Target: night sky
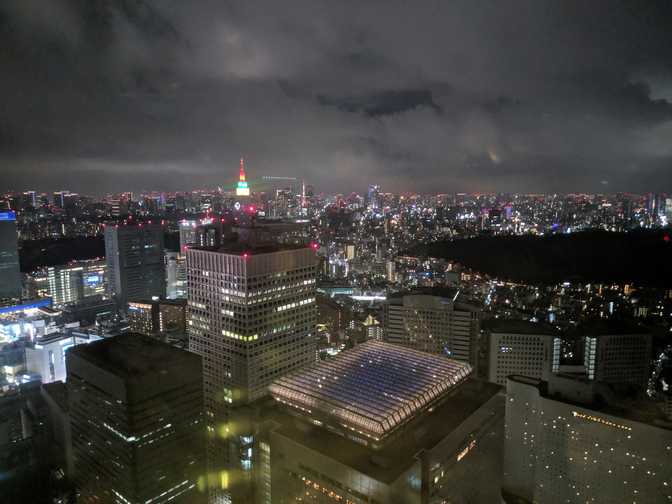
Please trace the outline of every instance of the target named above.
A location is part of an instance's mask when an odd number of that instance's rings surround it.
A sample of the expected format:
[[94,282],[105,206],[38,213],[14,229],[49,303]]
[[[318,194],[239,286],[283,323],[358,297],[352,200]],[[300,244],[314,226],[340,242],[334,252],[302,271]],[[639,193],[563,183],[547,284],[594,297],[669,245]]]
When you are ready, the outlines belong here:
[[0,190],[65,189],[95,194],[123,190],[182,190],[232,184],[240,155],[245,155],[251,180],[267,175],[304,177],[320,191],[364,191],[367,184],[378,183],[390,191],[451,192],[455,191],[636,192],[672,190],[672,1],[452,1],[368,1],[82,0],[0,0]]

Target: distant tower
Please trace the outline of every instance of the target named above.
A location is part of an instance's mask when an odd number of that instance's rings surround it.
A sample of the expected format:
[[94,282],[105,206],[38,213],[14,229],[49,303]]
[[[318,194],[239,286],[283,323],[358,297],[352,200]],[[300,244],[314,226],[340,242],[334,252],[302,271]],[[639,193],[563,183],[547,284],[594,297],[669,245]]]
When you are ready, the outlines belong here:
[[242,157],[240,160],[239,179],[236,190],[236,196],[249,196],[250,192],[248,184],[246,181],[246,178],[244,164],[244,160]]

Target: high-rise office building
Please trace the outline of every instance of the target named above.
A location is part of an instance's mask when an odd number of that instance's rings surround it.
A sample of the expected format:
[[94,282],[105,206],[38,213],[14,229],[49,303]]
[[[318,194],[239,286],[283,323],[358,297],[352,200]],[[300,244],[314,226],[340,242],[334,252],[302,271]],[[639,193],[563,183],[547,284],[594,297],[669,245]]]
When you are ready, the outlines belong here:
[[258,486],[261,502],[284,504],[292,502],[388,503],[499,502],[503,438],[504,398],[499,386],[471,378],[472,369],[469,364],[391,344],[371,340],[336,356],[279,379],[269,389],[279,408],[267,408],[269,420],[261,431]]
[[367,204],[370,209],[378,209],[380,206],[380,195],[379,197],[380,189],[380,185],[370,185],[368,189],[367,196]]
[[137,301],[133,300],[128,302],[127,317],[130,331],[148,336],[154,335],[158,325],[158,305],[151,300],[145,301]]
[[187,249],[189,245],[197,244],[197,234],[196,230],[198,225],[198,221],[193,219],[183,219],[179,225],[180,253],[185,255]]
[[213,439],[209,446],[210,473],[235,463],[243,472],[250,469],[252,436],[239,430],[236,436],[221,436],[234,408],[248,404],[266,395],[268,385],[276,378],[313,362],[316,358],[315,324],[316,320],[315,287],[317,258],[313,248],[296,248],[273,245],[252,247],[240,242],[214,249],[190,248],[187,252],[188,286],[188,321],[189,349],[203,357],[206,413]]
[[0,217],[0,298],[17,298],[21,296],[22,286],[19,263],[17,230],[16,225],[16,214],[12,211],[1,211]]
[[652,402],[618,399],[608,387],[593,382],[553,376],[550,382],[512,375],[507,382],[505,455],[503,493],[511,502],[542,502],[547,504],[599,502],[612,503],[620,502],[653,503],[672,502],[672,473],[669,468],[672,457],[672,424]]
[[407,346],[414,349],[437,354],[443,354],[460,361],[476,365],[477,350],[476,345],[480,328],[480,310],[474,306],[456,301],[454,298],[420,294],[403,294],[390,297],[383,307],[383,341]]
[[63,191],[58,191],[53,193],[52,198],[53,206],[59,208],[64,209],[66,205],[66,198],[68,194],[69,196],[69,191],[65,190],[61,190]]
[[186,300],[141,300],[137,301],[129,301],[127,313],[130,331],[142,334],[155,337],[162,339],[170,337],[171,340],[181,340],[185,338],[186,310]]
[[139,334],[127,333],[87,345],[79,345],[67,352],[67,367],[75,479],[82,503],[186,503],[201,502],[205,495],[199,488],[204,479],[205,429],[203,419],[203,398],[201,360],[199,356]]
[[92,260],[74,261],[65,265],[47,267],[47,293],[52,298],[54,305],[60,306],[65,304],[74,303],[91,296],[104,295],[106,291],[106,275],[107,265],[105,260]]
[[177,299],[186,298],[186,256],[178,252],[172,251],[166,251],[165,256],[166,280],[166,297],[169,299]]
[[633,327],[617,322],[600,322],[581,326],[580,330],[584,335],[584,365],[588,379],[606,383],[628,385],[637,388],[644,388],[648,380],[652,355],[652,336],[639,326]]
[[105,245],[108,274],[108,288],[115,297],[120,306],[124,306],[129,299],[150,299],[155,296],[161,297],[165,296],[164,238],[162,226],[155,224],[136,224],[138,225],[106,226],[105,231]]
[[488,380],[506,387],[506,377],[513,374],[540,379],[547,379],[552,367],[554,343],[559,334],[551,326],[519,320],[498,320],[489,322],[486,332],[488,349]]

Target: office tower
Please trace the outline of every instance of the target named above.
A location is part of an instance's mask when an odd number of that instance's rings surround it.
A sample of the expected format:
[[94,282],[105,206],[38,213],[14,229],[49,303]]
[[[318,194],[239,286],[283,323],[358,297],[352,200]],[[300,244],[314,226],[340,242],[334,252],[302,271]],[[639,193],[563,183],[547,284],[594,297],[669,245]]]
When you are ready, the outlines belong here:
[[63,209],[65,208],[66,200],[65,202],[66,197],[69,193],[69,191],[64,190],[62,191],[58,191],[53,193],[52,198],[53,205],[58,208]]
[[25,352],[26,367],[28,372],[40,375],[42,383],[48,383],[66,380],[66,351],[78,345],[88,344],[101,339],[99,336],[86,334],[66,334],[58,332],[46,335],[37,339],[36,344],[32,347],[26,347]]
[[276,191],[274,203],[274,210],[272,213],[272,217],[279,217],[283,218],[288,216],[292,200],[293,199],[291,189],[277,189]]
[[106,291],[106,284],[105,280],[107,267],[105,260],[94,260],[74,261],[66,265],[47,267],[47,279],[48,285],[47,292],[56,306],[77,302],[91,296],[103,295]]
[[[174,299],[183,297],[186,293],[186,264],[183,258],[179,252],[167,251],[165,253],[166,283],[166,297],[169,299]],[[184,275],[179,274],[184,272]]]
[[37,208],[38,206],[37,193],[34,191],[27,191],[23,193],[23,206],[26,207],[30,207]]
[[221,220],[205,224],[199,225],[196,229],[196,245],[203,247],[219,247],[221,244],[225,236],[225,227]]
[[108,287],[120,306],[124,306],[128,299],[150,299],[155,296],[161,297],[165,296],[165,270],[163,252],[164,243],[163,230],[160,225],[146,224],[106,226],[105,231],[105,245],[108,274]]
[[145,301],[129,301],[127,314],[130,331],[150,336],[158,337],[162,339],[169,336],[172,340],[179,340],[185,338],[186,316],[186,300],[149,300]]
[[578,332],[584,335],[584,364],[588,379],[615,385],[624,385],[643,389],[648,379],[652,355],[652,343],[651,334],[646,333],[640,326],[634,326],[615,321],[590,323],[578,327]]
[[221,439],[222,426],[226,426],[234,408],[248,404],[266,395],[268,385],[278,377],[313,362],[316,357],[315,324],[316,316],[315,300],[316,256],[312,248],[294,248],[275,245],[252,247],[242,243],[235,243],[216,249],[189,248],[187,252],[188,286],[188,321],[189,349],[203,357],[206,413],[213,439],[209,446],[210,472],[226,471],[235,463],[240,471],[250,470],[248,448],[252,439],[250,433],[238,431],[237,438]]
[[396,272],[396,263],[393,261],[387,261],[386,264],[386,277],[388,282],[392,283],[396,282],[397,275]]
[[130,331],[148,336],[153,336],[158,325],[158,309],[155,308],[156,304],[150,300],[146,301],[128,301],[127,315]]
[[18,245],[16,222],[16,214],[12,211],[2,211],[0,217],[0,298],[17,298],[21,296],[22,286],[19,264]]
[[186,319],[187,299],[178,299],[176,300],[160,300],[158,303],[158,330],[161,336],[167,338],[167,341],[172,342],[182,341],[187,344],[186,327]]
[[554,342],[559,336],[553,327],[542,324],[528,322],[520,320],[494,320],[489,322],[486,333],[488,349],[488,380],[506,387],[506,377],[515,374],[540,379],[547,379],[552,369]]
[[260,444],[260,470],[258,487],[265,502],[282,504],[292,502],[391,503],[500,502],[500,481],[503,438],[504,399],[500,386],[471,379],[472,368],[469,364],[395,345],[370,340],[327,360],[279,379],[270,386],[271,394],[278,404],[274,412],[270,407]]
[[599,384],[553,376],[550,383],[514,375],[507,382],[505,453],[503,494],[511,498],[510,502],[541,502],[548,504],[598,502],[613,503],[629,502],[644,503],[672,502],[672,473],[669,468],[672,455],[672,425],[651,402],[618,399],[609,389]]
[[78,346],[67,352],[68,385],[73,448],[75,482],[81,494],[79,503],[183,503],[202,502],[204,494],[198,490],[199,479],[204,477],[205,430],[202,416],[203,400],[201,358],[195,354],[175,348],[143,335],[128,333],[89,344]]
[[350,243],[345,245],[345,258],[348,260],[354,260],[356,257],[356,249],[355,244]]
[[452,298],[420,294],[402,294],[391,296],[385,304],[383,312],[384,341],[407,346],[422,351],[438,354],[444,354],[457,360],[476,365],[476,345],[480,325],[479,321],[480,311],[474,306],[459,302]]
[[245,197],[250,196],[250,191],[249,186],[246,180],[246,177],[244,164],[244,160],[242,157],[240,160],[239,175],[239,180],[237,184],[236,191],[236,196],[241,197]]
[[72,441],[68,401],[67,386],[62,380],[41,385],[41,395],[46,405],[48,424],[51,431],[50,455],[56,466],[62,468],[64,473],[69,480],[74,476],[74,468],[72,452]]
[[380,192],[380,186],[376,185],[370,185],[368,189],[367,198],[367,204],[370,209],[378,209],[380,206],[379,194]]
[[196,229],[198,225],[198,221],[191,219],[192,220],[183,219],[179,225],[180,251],[181,254],[186,254],[186,251],[189,245],[198,244]]

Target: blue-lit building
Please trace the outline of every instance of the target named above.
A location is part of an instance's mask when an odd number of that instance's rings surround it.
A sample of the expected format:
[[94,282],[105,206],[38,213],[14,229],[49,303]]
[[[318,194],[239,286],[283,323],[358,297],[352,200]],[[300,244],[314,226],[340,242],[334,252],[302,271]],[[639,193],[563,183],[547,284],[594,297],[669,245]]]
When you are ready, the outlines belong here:
[[21,296],[22,287],[19,263],[17,231],[16,226],[16,214],[12,211],[2,211],[0,217],[0,298],[17,298]]

